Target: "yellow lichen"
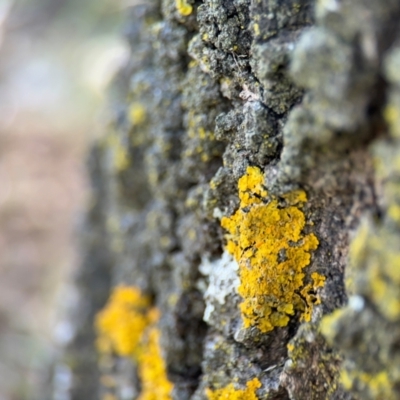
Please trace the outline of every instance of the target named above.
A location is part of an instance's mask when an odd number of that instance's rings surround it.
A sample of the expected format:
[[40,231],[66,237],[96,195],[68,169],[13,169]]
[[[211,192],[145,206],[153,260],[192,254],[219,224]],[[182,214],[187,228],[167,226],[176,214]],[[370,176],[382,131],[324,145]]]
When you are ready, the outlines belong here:
[[147,314],[150,303],[149,299],[141,294],[140,290],[136,288],[125,286],[118,286],[114,290],[107,305],[97,316],[95,322],[96,330],[98,334],[97,347],[100,353],[109,353],[114,352],[118,355],[123,356],[133,356],[137,353],[140,340],[144,331],[149,324],[149,319]]
[[295,347],[293,344],[289,343],[288,345],[287,343],[287,348],[289,352],[294,352],[292,351],[296,348]]
[[387,213],[389,218],[391,218],[394,222],[399,223],[400,223],[400,206],[397,204],[391,204],[388,208]]
[[395,103],[389,103],[386,107],[384,111],[384,116],[390,128],[392,136],[399,138],[400,136],[400,116],[399,109]]
[[276,198],[269,197],[263,184],[264,180],[261,170],[256,167],[248,167],[246,173],[239,180],[238,185],[240,206],[234,215],[222,218],[221,225],[228,231],[226,248],[239,263],[241,284],[237,290],[243,299],[240,307],[245,327],[257,326],[260,331],[267,332],[287,325],[291,316],[297,311],[302,311],[303,319],[309,320],[314,299],[309,293],[323,285],[323,278],[318,274],[313,276],[314,284],[304,285],[304,268],[310,264],[311,252],[317,248],[318,240],[314,234],[304,235],[305,217],[300,207],[307,199],[304,191],[294,191],[283,196],[286,204],[283,208]]
[[159,330],[153,327],[149,329],[144,347],[147,350],[142,352],[139,358],[139,373],[142,383],[142,391],[137,400],[170,400],[173,387],[172,383],[168,379],[166,375],[166,367],[161,353],[161,349],[159,344],[160,336]]
[[332,344],[334,341],[334,336],[339,328],[339,324],[345,312],[343,309],[337,309],[332,313],[325,316],[323,318],[320,323],[319,329],[323,336]]
[[180,14],[184,16],[187,16],[191,14],[193,10],[193,8],[188,2],[187,4],[187,0],[177,0],[175,1],[176,7],[177,9]]
[[105,145],[110,149],[111,149],[114,166],[117,172],[121,172],[127,169],[130,165],[129,153],[122,143],[120,138],[115,134],[110,134],[105,140]]
[[377,399],[394,400],[398,397],[394,395],[393,390],[392,384],[389,378],[387,371],[382,371],[378,373],[374,374],[370,374],[365,372],[354,370],[348,371],[350,370],[342,369],[340,376],[340,381],[345,389],[350,390],[356,387],[362,390],[367,388],[369,393],[371,394],[372,398]]
[[318,273],[315,272],[311,274],[311,278],[312,278],[314,283],[313,284],[313,288],[316,288],[323,287],[325,283],[326,279],[327,278],[323,276]]
[[[390,370],[386,371],[381,371],[377,373],[372,373],[364,371],[362,366],[353,363],[343,365],[340,371],[340,382],[345,389],[358,392],[365,392],[369,393],[368,398],[378,399],[393,400],[398,398],[394,393],[393,387],[394,385],[393,375]],[[335,338],[345,325],[347,321],[354,317],[354,312],[349,308],[335,310],[332,314],[324,316],[320,324],[320,331],[330,344],[334,344]],[[363,345],[366,349],[367,344]]]
[[350,267],[346,277],[346,288],[352,292],[368,295],[382,315],[390,321],[396,322],[400,320],[400,301],[398,293],[398,288],[400,284],[400,252],[397,238],[392,236],[391,233],[383,228],[373,225],[371,221],[365,219],[359,228],[350,246]]
[[257,389],[261,387],[261,383],[256,377],[250,381],[246,383],[246,388],[242,390],[240,389],[235,389],[233,382],[224,388],[214,390],[206,389],[206,393],[209,400],[258,400],[256,393]]
[[324,286],[326,278],[318,273],[314,272],[311,276],[313,283],[309,283],[302,288],[300,293],[305,300],[307,305],[303,313],[302,318],[303,320],[308,322],[311,320],[312,312],[312,305],[316,305],[321,303],[320,297],[312,293],[317,289]]
[[137,400],[170,400],[173,384],[167,379],[166,366],[162,354],[160,344],[160,332],[156,325],[159,319],[159,311],[154,307],[150,308],[150,299],[142,294],[138,287],[118,286],[113,291],[108,302],[102,311],[96,316],[95,325],[97,333],[97,349],[102,356],[109,356],[114,353],[120,356],[130,357],[137,362],[139,375],[142,386],[142,392]]
[[146,117],[146,110],[144,106],[141,103],[135,102],[129,108],[128,116],[131,123],[131,124],[135,126],[140,125],[145,121]]

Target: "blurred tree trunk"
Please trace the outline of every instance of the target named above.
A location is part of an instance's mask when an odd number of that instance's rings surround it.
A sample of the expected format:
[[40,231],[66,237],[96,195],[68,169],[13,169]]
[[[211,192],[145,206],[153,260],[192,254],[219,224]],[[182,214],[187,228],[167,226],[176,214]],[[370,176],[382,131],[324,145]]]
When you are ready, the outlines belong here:
[[[165,0],[139,2],[130,9],[125,34],[132,51],[126,67],[116,76],[110,92],[111,121],[108,135],[93,146],[90,168],[94,190],[83,246],[87,254],[79,279],[82,302],[76,321],[77,335],[68,352],[73,376],[72,399],[131,399],[141,395],[140,399],[399,399],[400,289],[399,202],[400,64],[399,31],[400,3],[393,0],[296,1],[292,0]],[[117,298],[123,287],[131,297],[124,306]],[[134,327],[128,327],[119,320],[132,320]]]

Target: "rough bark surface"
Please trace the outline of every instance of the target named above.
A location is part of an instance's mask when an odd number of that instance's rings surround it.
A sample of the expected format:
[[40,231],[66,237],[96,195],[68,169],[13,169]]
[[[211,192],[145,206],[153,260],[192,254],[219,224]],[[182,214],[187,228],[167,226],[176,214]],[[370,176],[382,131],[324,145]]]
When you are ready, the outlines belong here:
[[[108,135],[94,146],[90,168],[95,189],[84,244],[87,254],[79,280],[82,301],[76,337],[68,354],[73,375],[73,398],[210,400],[219,399],[400,399],[400,240],[400,60],[399,33],[400,3],[395,0],[303,0],[166,0],[148,1],[131,8],[125,34],[132,50],[130,61],[115,79],[110,95],[113,113]],[[132,318],[131,328],[120,322]]]

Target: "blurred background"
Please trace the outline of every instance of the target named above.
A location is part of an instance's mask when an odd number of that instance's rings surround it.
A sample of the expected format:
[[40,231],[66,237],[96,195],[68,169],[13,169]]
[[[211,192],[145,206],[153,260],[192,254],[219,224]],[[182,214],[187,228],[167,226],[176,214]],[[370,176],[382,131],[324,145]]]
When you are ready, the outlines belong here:
[[128,51],[123,42],[121,32],[123,10],[135,1],[109,0],[0,0],[0,400],[66,398],[62,391],[68,386],[68,375],[51,373],[61,347],[73,335],[63,315],[75,300],[70,278],[79,264],[79,245],[76,233],[89,197],[88,183],[85,171],[85,156],[91,141],[104,133],[106,108],[105,103],[107,85],[114,73],[127,59]]

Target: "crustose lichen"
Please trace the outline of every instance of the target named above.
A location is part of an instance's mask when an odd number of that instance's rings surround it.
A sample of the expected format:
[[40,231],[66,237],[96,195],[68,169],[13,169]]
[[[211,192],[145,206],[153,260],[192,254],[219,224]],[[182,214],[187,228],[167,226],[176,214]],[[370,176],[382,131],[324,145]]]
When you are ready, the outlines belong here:
[[256,394],[256,390],[261,387],[261,383],[257,377],[246,383],[246,388],[242,390],[240,389],[235,389],[235,388],[232,382],[227,386],[223,388],[214,390],[207,389],[206,393],[209,400],[223,400],[227,399],[232,400],[259,400]]
[[176,0],[176,7],[179,13],[184,16],[187,16],[191,14],[193,10],[193,7],[186,1],[188,0]]
[[139,375],[142,385],[142,390],[137,400],[170,400],[173,386],[167,377],[165,363],[161,353],[161,348],[159,343],[160,333],[157,324],[159,317],[159,311],[154,307],[150,308],[150,299],[142,294],[138,288],[127,286],[117,286],[113,291],[107,304],[98,314],[95,321],[95,326],[97,334],[97,349],[101,356],[110,356],[114,354],[119,356],[130,357],[137,363]]
[[243,299],[240,308],[245,328],[255,326],[262,332],[268,332],[277,327],[286,326],[293,315],[298,311],[302,313],[302,319],[309,321],[311,317],[312,305],[319,301],[310,293],[323,285],[325,278],[317,273],[312,273],[313,284],[305,284],[304,268],[310,264],[311,252],[317,249],[319,242],[314,234],[303,234],[305,223],[305,216],[301,208],[307,200],[305,192],[301,190],[290,192],[283,196],[281,204],[275,197],[269,197],[263,185],[264,179],[261,170],[257,167],[248,167],[245,175],[240,178],[238,184],[240,206],[234,215],[222,218],[221,225],[228,231],[226,248],[235,258],[239,264],[240,285],[238,291]]

